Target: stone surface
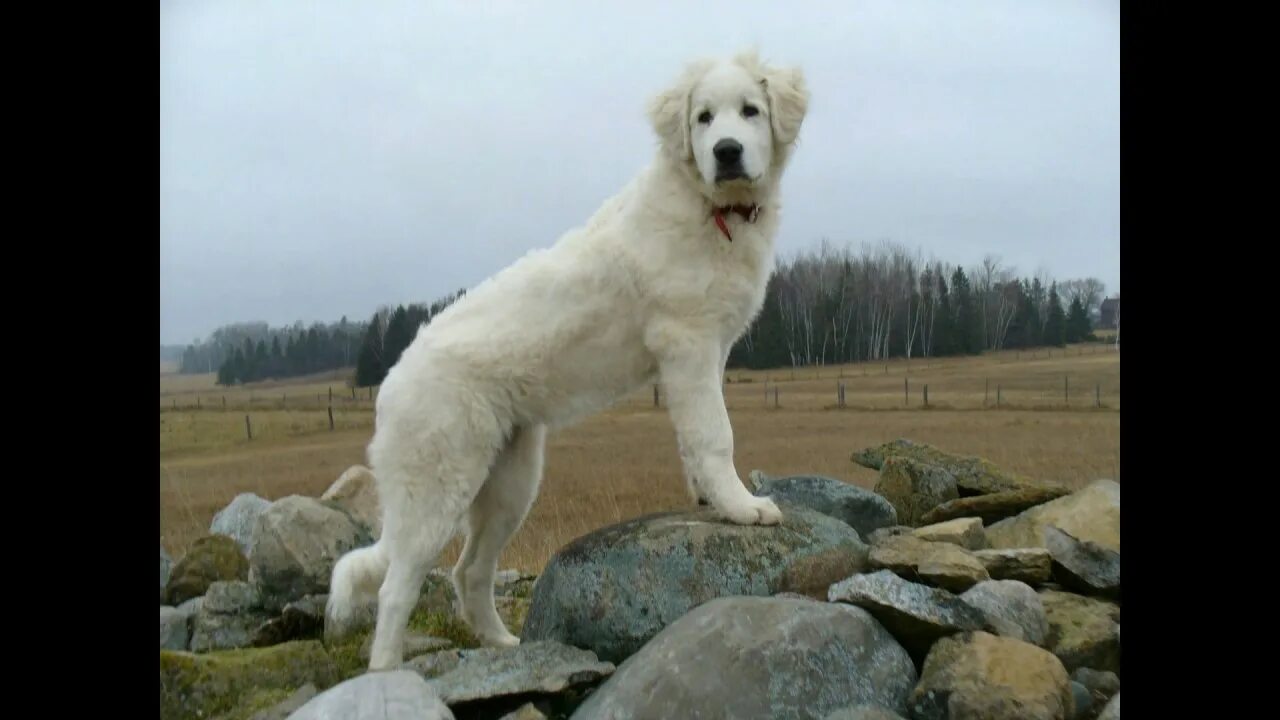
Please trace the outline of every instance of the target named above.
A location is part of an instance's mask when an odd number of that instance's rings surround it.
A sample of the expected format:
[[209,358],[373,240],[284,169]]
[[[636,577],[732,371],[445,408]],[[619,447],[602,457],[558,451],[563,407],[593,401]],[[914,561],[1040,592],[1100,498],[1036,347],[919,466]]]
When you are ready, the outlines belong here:
[[1098,716],[1096,720],[1120,720],[1120,694],[1118,691],[1105,706]]
[[987,545],[982,519],[968,517],[964,517],[928,525],[915,529],[911,534],[925,541],[949,543],[971,551],[984,549]]
[[1097,543],[1078,539],[1055,526],[1047,526],[1043,532],[1045,546],[1052,557],[1053,578],[1065,588],[1089,595],[1096,595],[1118,600],[1121,592],[1120,579],[1120,554]]
[[290,720],[454,720],[454,715],[433,691],[428,682],[414,672],[401,670],[365,674],[343,682],[314,697],[290,716]]
[[883,463],[874,491],[885,498],[894,507],[899,523],[910,526],[920,525],[925,514],[937,506],[959,497],[956,481],[952,475],[943,469],[907,458],[891,457]]
[[876,618],[909,653],[917,663],[922,662],[932,644],[940,638],[959,632],[983,629],[986,620],[981,613],[948,591],[908,581],[887,570],[872,573],[855,575],[830,587],[828,598],[831,602],[843,602],[863,608]]
[[960,595],[960,599],[981,612],[986,619],[988,628],[1000,635],[1024,641],[1041,647],[1045,644],[1048,632],[1048,622],[1041,599],[1033,588],[1022,582],[1005,580],[1001,581],[993,580],[980,583]]
[[993,580],[1014,580],[1037,586],[1048,582],[1051,576],[1052,560],[1050,553],[1045,548],[1019,548],[1015,549],[992,549],[975,551],[974,555],[984,566]]
[[[404,652],[403,657],[410,660],[424,654],[451,648],[453,644],[451,640],[410,631],[405,634]],[[370,658],[373,639],[373,634],[370,634],[363,643],[359,651],[361,659],[367,662]]]
[[229,536],[235,540],[246,557],[250,556],[253,545],[253,535],[258,517],[271,505],[269,501],[253,493],[240,493],[229,504],[215,515],[212,521],[209,533]]
[[954,478],[961,495],[976,495],[997,493],[1030,486],[1056,488],[1059,493],[1066,494],[1066,489],[1006,471],[980,457],[955,455],[926,444],[914,442],[906,439],[899,439],[880,446],[853,453],[852,458],[854,462],[865,467],[882,471],[888,460],[895,457],[909,459],[927,465],[943,469]]
[[988,525],[1016,515],[1028,509],[1063,496],[1067,493],[1062,488],[1029,486],[1006,491],[960,498],[943,503],[926,512],[920,520],[925,523],[935,523],[961,517],[977,517]]
[[1114,672],[1106,671],[1099,671],[1085,667],[1081,667],[1074,670],[1071,675],[1073,681],[1083,686],[1090,695],[1094,708],[1100,710],[1110,698],[1120,691],[1120,679]]
[[577,686],[590,686],[613,673],[616,667],[611,663],[599,661],[594,653],[553,642],[528,642],[512,648],[482,648],[458,651],[458,663],[428,681],[429,686],[449,706],[480,701],[490,701],[533,694],[555,694]]
[[500,720],[546,720],[547,716],[540,711],[533,703],[526,703],[516,710],[503,716]]
[[783,504],[783,521],[777,526],[742,526],[722,519],[711,509],[650,515],[607,527],[575,540],[554,555],[538,579],[521,635],[524,640],[552,640],[594,651],[604,661],[619,662],[639,649],[660,631],[699,604],[718,597],[736,595],[767,596],[790,591],[822,599],[831,583],[864,569],[867,550],[856,531],[847,524],[811,510]]
[[172,606],[160,606],[160,634],[159,645],[160,649],[179,650],[186,650],[189,644],[190,636],[189,617]]
[[261,607],[259,594],[257,588],[242,579],[232,581],[221,581],[212,583],[206,592],[202,606],[203,612],[222,614],[231,614],[244,612]]
[[1055,526],[1081,540],[1091,541],[1116,552],[1120,552],[1120,485],[1113,480],[1098,480],[1075,492],[1029,509],[1019,514],[988,526],[986,530],[988,539],[993,548],[1013,548],[1044,547],[1043,531],[1046,526]]
[[1071,692],[1073,699],[1074,711],[1071,717],[1074,720],[1085,720],[1093,717],[1094,700],[1088,689],[1078,682],[1073,680],[1070,684]]
[[886,538],[871,548],[868,557],[868,566],[873,569],[887,569],[909,580],[926,583],[956,592],[961,592],[980,582],[991,579],[984,565],[968,551],[950,543],[926,541],[912,535],[897,535]]
[[1074,703],[1066,670],[1053,654],[1027,643],[978,631],[940,639],[930,651],[920,678],[909,702],[912,720],[936,720],[970,718],[988,720],[1070,720],[1074,713]]
[[345,510],[358,522],[364,525],[374,539],[380,536],[382,518],[378,497],[375,477],[369,469],[362,465],[352,465],[321,495],[321,500],[330,502]]
[[771,478],[756,470],[750,475],[755,495],[769,497],[778,502],[805,507],[840,520],[854,528],[864,540],[876,529],[897,525],[897,513],[887,499],[874,492],[831,478],[821,476],[803,475]]
[[254,534],[254,548],[250,561],[249,580],[260,587],[264,603],[270,610],[282,609],[284,605],[310,594],[326,594],[333,565],[346,552],[372,543],[372,537],[344,512],[327,506],[314,499],[300,496],[290,496],[279,500],[259,516]]
[[174,568],[165,589],[165,604],[176,606],[190,599],[204,595],[210,585],[216,581],[246,580],[250,565],[233,538],[222,535],[209,535],[196,540],[187,553]]
[[834,711],[823,718],[823,720],[906,720],[901,715],[881,706],[867,704],[863,704],[850,708],[844,708]]
[[868,702],[900,710],[917,677],[908,654],[872,615],[857,608],[807,599],[748,597],[724,597],[702,604],[661,632],[633,656],[627,659],[607,682],[590,695],[573,716],[574,720],[661,718],[823,718],[834,710]]
[[273,618],[256,629],[251,643],[258,648],[289,641],[320,638],[323,633],[325,603],[328,595],[323,594],[306,596],[285,606],[278,617]]
[[1039,593],[1049,626],[1045,647],[1059,657],[1070,673],[1081,667],[1120,674],[1119,606],[1109,602],[1085,597],[1071,593],[1042,589]]

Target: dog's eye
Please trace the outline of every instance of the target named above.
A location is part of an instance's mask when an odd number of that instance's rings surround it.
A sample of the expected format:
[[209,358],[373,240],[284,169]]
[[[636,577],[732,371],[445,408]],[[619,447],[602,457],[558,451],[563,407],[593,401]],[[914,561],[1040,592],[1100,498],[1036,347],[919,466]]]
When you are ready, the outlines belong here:
[[708,111],[704,111],[697,117],[697,121],[701,124],[709,124],[712,119],[712,114]]
[[745,117],[752,117],[758,115],[759,111],[758,108],[753,105],[749,104],[744,104],[742,111],[742,115]]

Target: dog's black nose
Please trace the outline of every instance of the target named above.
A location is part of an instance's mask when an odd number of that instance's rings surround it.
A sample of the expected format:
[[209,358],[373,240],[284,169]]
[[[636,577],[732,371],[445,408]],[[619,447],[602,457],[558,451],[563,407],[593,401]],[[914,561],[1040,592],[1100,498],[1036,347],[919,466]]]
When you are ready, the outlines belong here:
[[713,149],[713,153],[719,163],[726,165],[734,165],[740,162],[743,148],[739,142],[731,139],[722,139],[716,143]]

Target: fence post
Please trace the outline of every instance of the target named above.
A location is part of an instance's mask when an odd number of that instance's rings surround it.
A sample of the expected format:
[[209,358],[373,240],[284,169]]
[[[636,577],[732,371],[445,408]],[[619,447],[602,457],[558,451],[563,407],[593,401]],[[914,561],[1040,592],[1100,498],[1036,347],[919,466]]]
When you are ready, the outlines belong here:
[[222,396],[222,405],[225,411],[227,405],[225,396],[226,395]]
[[997,407],[1000,407],[1001,403],[1001,393],[1002,387],[998,383],[997,392]]
[[1100,383],[1097,383],[1095,391],[1095,397],[1096,407],[1101,408],[1100,395]]
[[653,389],[653,403],[655,408],[659,407],[659,388],[657,384],[654,384]]
[[1069,406],[1068,377],[1064,376],[1064,404]]
[[923,403],[926,408],[928,405],[928,386],[926,383],[923,388]]
[[779,389],[775,384],[774,391],[775,409],[779,407]]
[[328,386],[328,397],[330,405],[332,404],[333,398],[333,391],[332,386]]
[[353,385],[351,388],[352,399],[353,401],[357,399],[356,396],[356,387]]
[[246,413],[245,419],[246,431],[248,440],[252,440],[252,433],[251,429],[250,416]]
[[331,432],[335,429],[333,411],[331,403],[328,407],[328,413],[329,425]]
[[175,411],[177,408],[176,398],[175,397],[172,401],[172,406]]
[[201,397],[197,395],[197,409],[202,409],[201,398]]
[[904,377],[904,406],[909,404],[909,379]]
[[989,378],[984,380],[984,407],[988,405],[989,387]]

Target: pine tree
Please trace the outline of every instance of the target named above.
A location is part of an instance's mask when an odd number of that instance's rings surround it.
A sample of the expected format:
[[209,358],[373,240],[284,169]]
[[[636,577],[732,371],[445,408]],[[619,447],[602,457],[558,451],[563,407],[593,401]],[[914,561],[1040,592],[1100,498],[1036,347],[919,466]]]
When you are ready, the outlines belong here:
[[1045,325],[1043,341],[1046,345],[1062,347],[1066,342],[1066,316],[1061,304],[1055,282],[1051,287],[1048,301],[1049,305],[1048,318]]
[[1066,318],[1066,343],[1076,343],[1088,339],[1091,334],[1090,323],[1084,306],[1079,297],[1072,299]]
[[355,383],[357,387],[367,387],[380,384],[386,373],[382,360],[383,351],[381,323],[379,316],[376,312],[371,320],[363,338],[357,360]]

